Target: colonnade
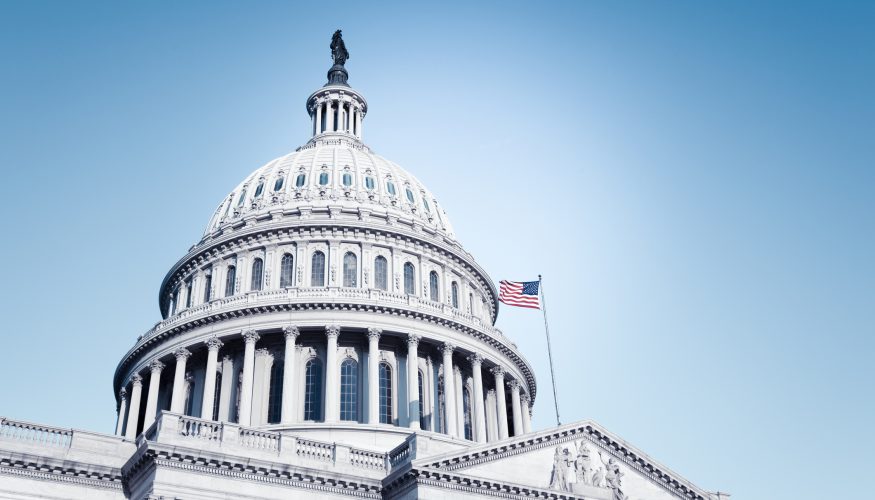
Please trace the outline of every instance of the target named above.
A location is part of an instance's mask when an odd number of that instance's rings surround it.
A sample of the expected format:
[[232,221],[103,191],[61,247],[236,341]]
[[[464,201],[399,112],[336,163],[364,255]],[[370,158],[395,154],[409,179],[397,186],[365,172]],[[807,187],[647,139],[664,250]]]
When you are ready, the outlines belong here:
[[[530,400],[520,380],[508,379],[504,368],[494,363],[490,370],[497,390],[491,388],[485,396],[483,376],[484,357],[476,352],[466,357],[471,373],[472,388],[469,407],[472,439],[481,442],[508,438],[510,434],[505,393],[509,391],[514,435],[531,432]],[[465,438],[464,421],[465,417],[461,394],[463,390],[457,383],[463,383],[455,356],[456,346],[445,342],[438,345],[443,365],[443,401],[428,397],[435,407],[430,409],[433,415],[438,403],[443,405],[442,433],[459,438]],[[280,424],[294,424],[299,414],[294,393],[298,375],[296,364],[300,347],[297,342],[300,333],[296,325],[283,328],[284,348]],[[326,341],[324,399],[324,420],[327,424],[340,422],[340,370],[338,340],[341,330],[338,325],[327,325],[325,329]],[[254,329],[241,332],[244,347],[237,415],[237,423],[245,426],[258,425],[262,422],[253,422],[253,394],[255,383],[256,346],[262,336]],[[406,398],[398,400],[407,403],[408,428],[420,430],[420,405],[419,362],[420,334],[408,334],[405,339],[407,347]],[[367,330],[368,348],[368,408],[362,414],[368,424],[380,423],[379,366],[381,361],[379,342],[383,332],[378,327]],[[130,379],[131,389],[129,403],[127,387],[121,390],[116,433],[131,438],[136,437],[144,378],[136,372]],[[219,351],[225,344],[214,335],[206,341],[207,354],[200,416],[212,420],[217,398],[215,393]],[[173,413],[184,413],[188,362],[191,352],[186,348],[179,348],[173,352],[175,363],[170,408]],[[158,399],[164,363],[156,359],[149,364],[150,375],[142,430],[146,429],[154,422],[158,407]]]
[[362,123],[364,115],[364,109],[360,103],[352,99],[348,100],[340,97],[328,97],[316,100],[315,109],[312,113],[313,134],[317,135],[324,132],[340,132],[350,134],[361,140],[362,136]]

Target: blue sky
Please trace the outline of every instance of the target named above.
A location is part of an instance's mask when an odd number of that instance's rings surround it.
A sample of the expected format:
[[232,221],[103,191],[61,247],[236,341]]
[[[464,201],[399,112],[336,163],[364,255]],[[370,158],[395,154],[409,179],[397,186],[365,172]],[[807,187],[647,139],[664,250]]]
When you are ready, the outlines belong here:
[[[111,374],[122,354],[158,319],[157,290],[165,271],[197,241],[215,206],[248,172],[306,142],[309,126],[303,101],[326,80],[331,32],[342,27],[350,54],[350,81],[370,101],[364,139],[374,150],[406,167],[428,185],[449,213],[461,241],[495,280],[545,278],[563,422],[593,418],[703,488],[729,491],[738,499],[811,499],[853,497],[866,490],[874,434],[875,276],[875,60],[875,4],[863,2],[584,2],[399,4],[252,2],[5,2],[0,9],[0,161],[5,212],[0,221],[4,270],[0,415],[111,433],[115,421]],[[533,425],[544,428],[554,421],[541,315],[503,306],[498,323],[533,363],[540,384]]]

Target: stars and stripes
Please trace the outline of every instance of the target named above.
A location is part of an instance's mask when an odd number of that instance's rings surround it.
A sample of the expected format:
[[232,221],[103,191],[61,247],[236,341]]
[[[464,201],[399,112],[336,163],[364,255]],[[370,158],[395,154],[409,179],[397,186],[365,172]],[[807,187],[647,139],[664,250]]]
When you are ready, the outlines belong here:
[[513,306],[540,309],[539,290],[539,281],[519,282],[500,280],[499,300],[504,303]]

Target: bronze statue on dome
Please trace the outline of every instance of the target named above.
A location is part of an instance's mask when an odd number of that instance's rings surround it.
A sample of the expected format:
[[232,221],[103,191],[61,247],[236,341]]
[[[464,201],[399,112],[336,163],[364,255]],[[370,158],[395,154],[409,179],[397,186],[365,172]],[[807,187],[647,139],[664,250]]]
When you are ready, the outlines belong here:
[[332,54],[334,64],[343,66],[349,57],[349,53],[342,38],[342,32],[338,28],[333,35],[330,47]]

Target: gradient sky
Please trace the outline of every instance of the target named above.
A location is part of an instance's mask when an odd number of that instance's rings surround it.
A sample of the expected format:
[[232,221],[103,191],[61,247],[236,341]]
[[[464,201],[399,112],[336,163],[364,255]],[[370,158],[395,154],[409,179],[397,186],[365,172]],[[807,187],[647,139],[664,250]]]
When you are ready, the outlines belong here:
[[[0,161],[5,212],[0,220],[2,262],[0,416],[112,433],[115,424],[112,372],[125,351],[158,320],[157,290],[166,270],[198,240],[216,205],[250,171],[306,142],[309,128],[304,99],[326,80],[331,32],[342,27],[349,52],[350,82],[370,101],[364,139],[374,150],[410,170],[434,192],[454,223],[459,239],[495,280],[545,278],[563,423],[592,418],[704,489],[730,491],[737,500],[855,498],[868,491],[875,416],[875,96],[875,4],[868,2],[584,2],[377,4],[357,2],[26,2],[0,5]],[[502,307],[497,323],[528,357],[540,381],[533,425],[540,429],[555,423],[542,320],[539,312]]]

